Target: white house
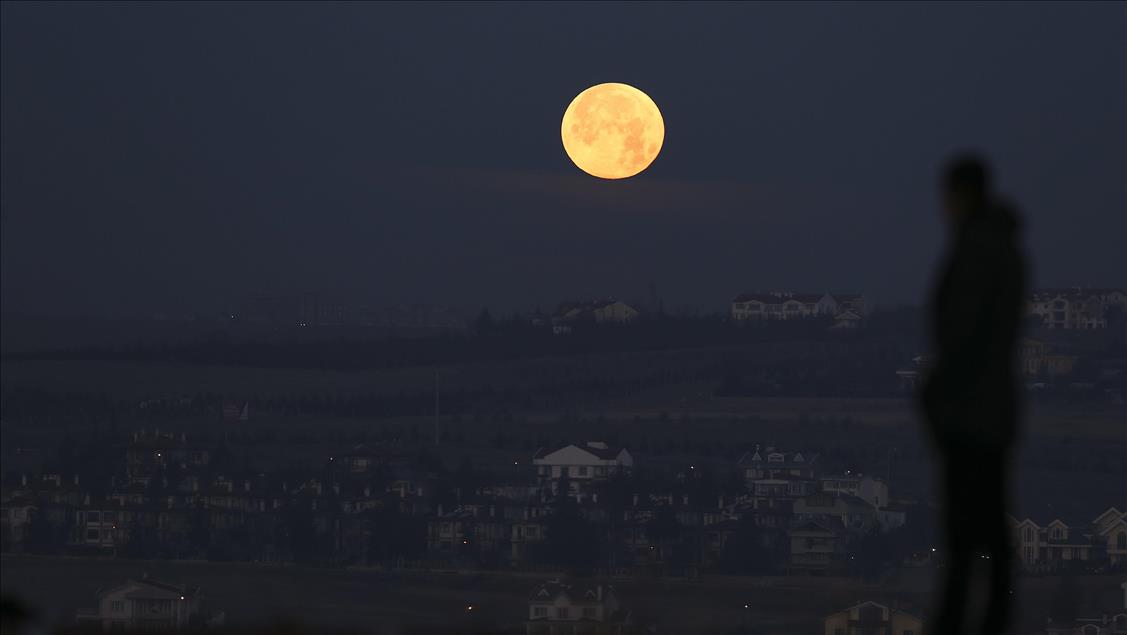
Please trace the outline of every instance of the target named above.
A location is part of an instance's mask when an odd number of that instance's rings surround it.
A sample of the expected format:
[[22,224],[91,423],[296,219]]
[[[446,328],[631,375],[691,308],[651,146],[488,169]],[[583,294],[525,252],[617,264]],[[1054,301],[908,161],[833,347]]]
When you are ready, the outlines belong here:
[[819,453],[806,454],[799,452],[792,453],[780,451],[773,447],[767,447],[761,450],[758,446],[754,451],[744,453],[737,462],[737,467],[748,486],[756,480],[767,478],[773,478],[784,475],[809,479],[816,479],[819,466]]
[[1094,538],[1105,546],[1107,558],[1112,565],[1127,563],[1127,512],[1122,512],[1115,507],[1111,507],[1093,520]]
[[1089,289],[1076,287],[1063,289],[1044,289],[1036,291],[1029,296],[1026,303],[1026,315],[1040,319],[1043,326],[1052,329],[1094,329],[1107,327],[1107,318],[1110,310],[1114,308],[1122,312],[1127,310],[1127,290],[1106,288],[1098,289]]
[[567,477],[569,484],[569,492],[574,495],[584,492],[593,483],[607,479],[618,471],[628,471],[633,467],[634,461],[629,451],[624,448],[613,448],[600,441],[589,441],[582,446],[572,444],[553,450],[539,449],[533,457],[537,478],[541,485],[550,485],[554,494],[559,480]]
[[639,312],[633,307],[621,301],[607,299],[603,300],[576,302],[564,302],[559,305],[553,317],[553,323],[556,324],[586,320],[602,323],[622,324],[630,322],[638,318]]
[[1087,561],[1102,557],[1114,566],[1127,562],[1127,514],[1111,506],[1089,523],[1069,523],[1059,518],[1053,518],[1039,522],[1031,518],[1017,519],[1011,517],[1011,526],[1018,551],[1018,560],[1024,568],[1053,567],[1072,561]]
[[202,618],[200,603],[201,596],[198,588],[182,585],[175,585],[156,581],[146,576],[99,592],[97,613],[79,614],[79,622],[100,624],[103,630],[179,630],[197,626],[218,625],[223,622],[223,613],[207,619]]
[[738,321],[757,320],[783,320],[802,319],[820,316],[830,316],[835,318],[837,324],[849,326],[857,326],[867,312],[864,298],[860,294],[796,293],[786,291],[745,293],[740,294],[731,301],[730,312],[731,318]]
[[825,476],[821,478],[822,491],[852,495],[863,500],[875,508],[880,509],[888,505],[889,496],[887,483],[882,479],[853,472],[842,475]]
[[546,582],[533,591],[529,598],[528,617],[526,628],[526,635],[623,635],[630,632],[631,623],[630,614],[620,607],[614,588],[606,585],[584,586],[566,584],[557,579]]
[[731,317],[736,320],[781,320],[805,318],[822,315],[833,315],[837,310],[837,304],[833,296],[827,293],[817,294],[782,292],[757,293],[742,293],[731,301]]

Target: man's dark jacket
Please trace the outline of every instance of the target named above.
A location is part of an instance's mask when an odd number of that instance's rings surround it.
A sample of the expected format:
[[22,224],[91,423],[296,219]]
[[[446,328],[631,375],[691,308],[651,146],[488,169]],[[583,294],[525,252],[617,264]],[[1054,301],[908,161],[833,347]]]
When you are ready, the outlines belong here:
[[1014,443],[1017,430],[1018,412],[1017,348],[1025,286],[1025,266],[1020,247],[1019,225],[1016,215],[1006,204],[995,204],[981,209],[961,223],[941,273],[932,302],[933,364],[921,395],[921,402],[934,440],[941,449],[970,448],[1003,451]]

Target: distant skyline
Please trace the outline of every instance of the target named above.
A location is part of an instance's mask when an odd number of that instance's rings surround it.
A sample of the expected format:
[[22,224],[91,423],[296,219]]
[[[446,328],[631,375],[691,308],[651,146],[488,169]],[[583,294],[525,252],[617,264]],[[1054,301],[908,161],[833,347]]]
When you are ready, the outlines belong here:
[[[314,292],[366,307],[416,303],[508,312],[583,298],[647,299],[652,285],[666,306],[722,310],[734,294],[749,290],[857,291],[879,304],[921,304],[944,237],[936,199],[936,171],[953,151],[976,147],[994,160],[1000,189],[1023,209],[1036,286],[1127,286],[1127,6],[1121,3],[652,5],[620,4],[74,4],[4,3],[0,9],[0,302],[7,313],[83,315],[220,312],[258,295]],[[576,93],[598,82],[628,82],[652,96],[666,121],[665,145],[654,164],[636,178],[608,183],[583,174],[566,157],[559,136],[560,117]]]

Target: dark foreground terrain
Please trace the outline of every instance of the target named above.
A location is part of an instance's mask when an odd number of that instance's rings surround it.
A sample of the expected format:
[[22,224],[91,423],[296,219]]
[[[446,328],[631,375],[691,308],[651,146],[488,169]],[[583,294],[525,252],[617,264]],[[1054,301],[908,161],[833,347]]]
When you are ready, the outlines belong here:
[[[4,557],[1,577],[3,594],[13,594],[35,608],[45,626],[65,628],[72,623],[74,607],[93,607],[96,589],[147,573],[158,578],[201,586],[210,609],[226,612],[229,628],[249,628],[286,622],[375,633],[397,633],[438,627],[453,632],[480,629],[503,631],[519,629],[527,611],[526,598],[533,586],[553,574],[495,574],[447,572],[394,572],[365,569],[330,569],[229,564],[52,558]],[[824,616],[863,599],[875,599],[928,612],[931,570],[906,570],[877,585],[839,578],[763,578],[708,576],[697,579],[610,580],[640,622],[650,624],[667,633],[819,633]],[[1068,583],[1057,577],[1027,577],[1019,579],[1022,633],[1044,625],[1045,617]],[[1073,598],[1083,604],[1114,605],[1122,576],[1092,576],[1073,578]]]

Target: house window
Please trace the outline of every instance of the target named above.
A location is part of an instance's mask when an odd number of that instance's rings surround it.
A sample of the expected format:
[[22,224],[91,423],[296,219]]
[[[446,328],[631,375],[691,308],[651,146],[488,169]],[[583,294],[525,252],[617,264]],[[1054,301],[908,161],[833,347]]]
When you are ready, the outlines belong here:
[[534,617],[546,617],[548,612],[547,607],[543,606],[535,606],[533,609],[533,613]]
[[606,467],[602,466],[598,466],[594,468],[594,474],[597,476],[605,476],[607,471]]
[[569,619],[569,607],[559,607],[557,610],[557,617],[561,619]]
[[584,466],[581,466],[577,468],[578,472],[578,476],[587,476],[588,474],[588,467]]
[[95,522],[100,522],[100,511],[88,511],[87,514],[87,521],[97,523]]
[[915,635],[914,631],[910,629],[907,629],[903,630],[902,635]]
[[97,541],[100,537],[100,533],[98,529],[88,529],[86,535],[87,540],[92,540]]
[[1033,542],[1033,532],[1032,528],[1026,527],[1024,531],[1024,538],[1026,542]]
[[583,618],[596,618],[596,607],[583,607]]
[[1127,533],[1121,532],[1117,535],[1116,542],[1116,548],[1119,550],[1127,550]]
[[834,635],[846,635],[846,631],[845,628],[841,628],[839,627],[834,629]]
[[538,527],[531,526],[526,528],[526,535],[531,538],[538,536]]
[[124,612],[124,601],[120,600],[113,600],[110,604],[110,608],[111,612],[118,613]]

